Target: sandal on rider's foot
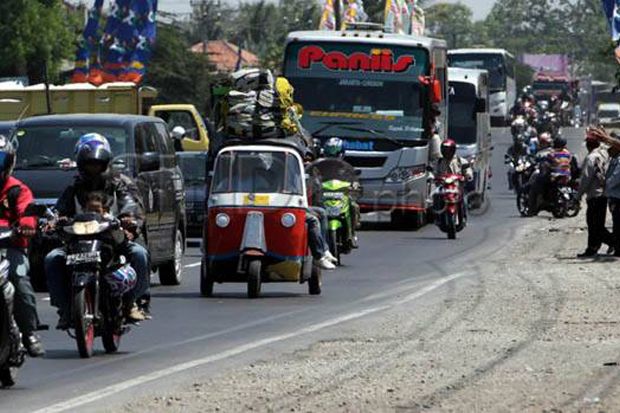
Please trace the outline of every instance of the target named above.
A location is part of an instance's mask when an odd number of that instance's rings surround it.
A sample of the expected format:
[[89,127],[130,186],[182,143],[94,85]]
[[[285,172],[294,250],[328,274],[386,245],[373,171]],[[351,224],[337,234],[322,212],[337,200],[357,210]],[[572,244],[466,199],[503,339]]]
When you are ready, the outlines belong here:
[[133,322],[138,322],[146,320],[145,314],[140,310],[136,304],[134,304],[130,309],[126,317],[128,321]]

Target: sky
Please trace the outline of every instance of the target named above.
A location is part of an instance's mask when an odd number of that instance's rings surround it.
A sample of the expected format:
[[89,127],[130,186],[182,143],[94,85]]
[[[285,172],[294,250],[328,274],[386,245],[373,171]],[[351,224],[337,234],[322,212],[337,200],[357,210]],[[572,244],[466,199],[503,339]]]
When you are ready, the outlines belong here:
[[[444,2],[455,3],[460,1],[469,6],[474,12],[474,18],[477,20],[484,19],[489,12],[492,6],[495,2],[495,0],[447,0]],[[168,12],[187,13],[191,10],[190,5],[190,0],[158,0],[159,9]],[[232,3],[238,3],[239,0],[224,0],[225,2]]]
[[[483,19],[487,16],[496,0],[437,0],[433,3],[443,2],[454,3],[461,2],[469,6],[474,11],[474,19],[478,20]],[[175,13],[187,14],[191,11],[190,0],[158,0],[158,8],[163,11]],[[90,6],[93,2],[93,0],[68,0],[72,3],[84,3]],[[234,4],[239,2],[241,0],[223,0],[224,2]],[[110,0],[106,0],[105,3],[109,3]],[[254,1],[252,0],[244,0],[247,1]]]

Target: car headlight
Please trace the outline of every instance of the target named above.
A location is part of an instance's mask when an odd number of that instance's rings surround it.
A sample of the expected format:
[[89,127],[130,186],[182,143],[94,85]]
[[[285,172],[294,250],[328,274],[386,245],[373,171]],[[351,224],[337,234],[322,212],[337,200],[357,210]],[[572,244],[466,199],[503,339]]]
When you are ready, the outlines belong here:
[[216,225],[221,228],[226,228],[230,223],[230,217],[225,213],[220,213],[216,215],[215,221]]
[[388,175],[385,179],[385,183],[398,183],[407,181],[419,178],[426,174],[426,165],[417,165],[410,167],[398,167],[393,169]]
[[290,213],[286,213],[282,215],[281,219],[281,223],[285,228],[289,228],[293,227],[296,223],[296,218],[294,214]]

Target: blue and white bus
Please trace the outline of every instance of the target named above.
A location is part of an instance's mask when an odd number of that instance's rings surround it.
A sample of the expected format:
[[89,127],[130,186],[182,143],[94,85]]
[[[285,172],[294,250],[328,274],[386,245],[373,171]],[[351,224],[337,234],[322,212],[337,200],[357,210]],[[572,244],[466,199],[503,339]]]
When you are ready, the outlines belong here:
[[516,61],[513,55],[503,49],[457,49],[448,51],[448,66],[456,68],[488,70],[489,76],[490,100],[490,111],[492,124],[498,126],[503,126],[508,123],[510,116],[510,110],[516,101],[517,95],[516,78],[515,69]]

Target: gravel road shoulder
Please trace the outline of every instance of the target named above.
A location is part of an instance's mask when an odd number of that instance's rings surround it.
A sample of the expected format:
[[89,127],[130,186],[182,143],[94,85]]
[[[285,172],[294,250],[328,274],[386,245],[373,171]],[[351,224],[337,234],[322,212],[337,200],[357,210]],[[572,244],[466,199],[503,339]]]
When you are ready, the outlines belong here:
[[559,221],[538,218],[526,221],[514,245],[471,265],[472,275],[456,280],[420,299],[340,327],[337,339],[320,341],[305,349],[187,384],[169,394],[134,401],[125,405],[123,410],[134,412],[170,411],[189,412],[227,411],[302,411],[306,412],[411,411],[617,411],[620,407],[620,315],[616,307],[620,297],[620,285],[615,258],[603,256],[588,261],[574,258],[584,247],[586,234],[582,215],[578,218]]

